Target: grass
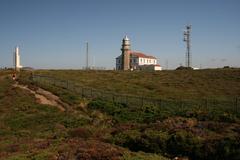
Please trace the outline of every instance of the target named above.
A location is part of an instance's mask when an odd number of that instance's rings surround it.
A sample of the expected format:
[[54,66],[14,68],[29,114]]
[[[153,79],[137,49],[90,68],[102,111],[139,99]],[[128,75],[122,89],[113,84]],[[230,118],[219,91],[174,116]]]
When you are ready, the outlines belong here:
[[130,72],[108,71],[92,71],[70,70],[39,70],[34,72],[34,74],[38,74],[52,76],[56,78],[64,80],[68,80],[72,82],[77,83],[83,86],[97,89],[104,90],[112,91],[118,93],[142,96],[149,97],[171,99],[187,99],[206,98],[225,99],[240,96],[240,69],[218,69],[212,70],[202,70],[186,71],[182,70],[174,71],[148,72]]
[[[66,70],[61,70],[53,71],[45,70],[35,71],[35,74],[46,75],[53,78],[45,78],[37,79],[38,85],[54,93],[70,104],[79,104],[83,96],[92,98],[92,95],[108,100],[116,102],[125,103],[131,107],[148,106],[157,106],[171,111],[181,110],[183,114],[192,110],[203,110],[211,114],[220,116],[214,116],[225,118],[225,115],[221,115],[224,111],[225,113],[235,115],[230,119],[234,119],[234,116],[239,116],[239,112],[238,108],[239,102],[239,77],[240,69],[215,69],[217,70],[179,71],[151,72],[128,72],[106,71],[88,71]],[[161,90],[165,90],[161,95],[157,92]],[[192,77],[187,80],[185,77]],[[27,77],[25,73],[22,77]],[[211,91],[216,89],[216,93]],[[139,90],[142,94],[137,94]],[[146,84],[150,86],[146,88]],[[104,92],[107,90],[112,92]],[[100,83],[102,85],[95,85]],[[106,87],[112,88],[110,90]],[[93,89],[90,87],[96,87]],[[138,86],[135,85],[137,82]]]
[[[134,154],[128,156],[128,160],[132,157],[139,157],[137,153],[136,154],[126,149],[107,142],[106,137],[108,136],[112,126],[108,121],[110,117],[97,111],[93,112],[86,108],[82,108],[74,103],[76,105],[70,105],[70,111],[62,112],[52,106],[38,104],[34,96],[27,91],[11,86],[14,82],[5,74],[1,74],[5,77],[1,77],[0,82],[0,159],[15,160],[21,160],[34,159],[39,160],[56,159],[56,157],[67,157],[70,159],[76,159],[76,156],[85,155],[90,155],[94,158],[99,157],[106,157],[109,159],[123,158],[124,153]],[[158,157],[151,154],[140,155],[146,159],[152,159],[152,157]],[[87,100],[78,99],[80,103],[86,103]]]
[[[116,157],[127,160],[143,159],[169,159],[161,156],[162,155],[172,158],[176,156],[194,159],[239,159],[240,155],[239,133],[240,123],[238,108],[232,110],[228,108],[230,104],[226,101],[240,95],[240,69],[219,69],[215,70],[183,71],[145,72],[90,71],[66,70],[37,70],[34,74],[48,75],[60,79],[70,81],[81,86],[111,91],[118,93],[159,98],[164,100],[165,105],[159,107],[151,104],[147,104],[136,106],[130,104],[107,101],[101,98],[93,99],[84,98],[74,91],[52,85],[45,82],[37,84],[57,95],[64,101],[71,105],[67,112],[61,112],[50,106],[37,104],[33,96],[25,91],[11,87],[11,83],[10,79],[1,79],[0,95],[3,97],[0,100],[0,135],[2,136],[0,148],[0,154],[7,153],[11,155],[3,158],[22,159],[34,158],[37,159],[50,159],[54,156],[58,155],[70,158],[83,158],[82,156],[94,158],[115,159]],[[212,108],[203,101],[206,106],[199,107],[191,104],[194,100],[202,100],[202,98],[213,98],[213,101],[208,101],[208,103],[214,103],[216,107]],[[19,81],[34,87],[35,83],[29,82],[29,72],[22,72]],[[169,102],[176,102],[170,100],[178,100],[186,103],[179,105]],[[32,154],[24,153],[27,149],[35,152]],[[33,147],[35,143],[40,145]],[[29,139],[33,139],[29,143]],[[107,152],[111,149],[111,153]]]

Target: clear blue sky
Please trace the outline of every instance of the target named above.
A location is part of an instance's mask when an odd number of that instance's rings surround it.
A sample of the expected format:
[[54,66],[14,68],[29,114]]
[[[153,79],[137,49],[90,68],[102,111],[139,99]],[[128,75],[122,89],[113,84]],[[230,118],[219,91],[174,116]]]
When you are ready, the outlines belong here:
[[89,41],[90,61],[91,65],[111,68],[115,67],[115,59],[120,53],[121,41],[126,33],[131,40],[132,49],[136,51],[141,51],[157,57],[163,67],[168,63],[169,68],[174,68],[181,64],[185,64],[185,45],[183,41],[183,32],[185,24],[192,24],[192,44],[193,66],[198,67],[216,67],[227,65],[240,67],[240,0],[0,0],[0,67],[11,67],[13,59],[12,56],[13,50],[16,45],[20,45],[21,57],[21,62],[23,66],[30,66],[36,68],[82,68],[85,64],[85,42]]

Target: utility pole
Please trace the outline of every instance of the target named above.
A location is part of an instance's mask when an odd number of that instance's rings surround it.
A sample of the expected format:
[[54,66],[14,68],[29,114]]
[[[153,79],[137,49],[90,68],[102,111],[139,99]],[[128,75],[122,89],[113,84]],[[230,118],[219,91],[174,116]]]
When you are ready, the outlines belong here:
[[186,25],[186,30],[184,32],[184,40],[182,41],[186,42],[187,51],[186,52],[186,67],[191,67],[191,60],[192,56],[191,58],[191,52],[190,48],[191,46],[190,41],[191,43],[190,39],[191,29],[191,25]]
[[93,69],[95,69],[95,57],[93,55]]
[[90,69],[89,68],[88,60],[89,62],[88,58],[89,59],[88,55],[89,57],[88,49],[89,51],[88,46],[88,42],[86,42],[86,70]]
[[168,70],[168,58],[165,63],[165,70]]

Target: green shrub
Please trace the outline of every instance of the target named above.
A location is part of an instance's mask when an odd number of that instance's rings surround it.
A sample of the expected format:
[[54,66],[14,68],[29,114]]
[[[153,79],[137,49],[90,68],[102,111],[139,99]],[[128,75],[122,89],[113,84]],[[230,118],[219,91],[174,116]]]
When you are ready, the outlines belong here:
[[199,155],[198,159],[203,159],[222,160],[229,159],[234,160],[238,160],[240,157],[240,150],[239,137],[232,137],[230,138],[226,138],[218,140],[218,139],[205,142],[202,152],[204,154]]
[[143,107],[135,108],[132,107],[122,103],[115,103],[106,101],[99,99],[95,99],[97,100],[93,100],[88,104],[88,108],[92,109],[96,109],[106,113],[111,116],[112,116],[115,121],[118,122],[129,122],[129,121],[141,123],[149,123],[154,122],[163,118],[163,117],[166,118],[167,116],[166,112],[161,112],[159,109],[159,107],[149,106],[147,105]]
[[79,103],[81,99],[78,95],[65,91],[66,92],[64,92],[61,94],[59,94],[59,97],[65,102],[71,105],[78,104],[79,104]]
[[75,116],[68,114],[67,114],[63,116],[59,119],[59,123],[63,124],[66,128],[75,128],[80,127],[84,125],[89,124],[90,120],[89,122],[89,119],[87,119],[80,117]]
[[139,146],[136,146],[136,142],[137,142],[139,138],[140,140],[141,133],[137,130],[129,130],[124,132],[121,132],[117,134],[113,137],[113,142],[116,144],[120,145],[124,147],[126,147],[134,151],[139,151],[140,149],[136,148]]
[[118,122],[136,121],[139,119],[139,112],[134,111],[130,111],[130,110],[126,105],[126,104],[119,103],[115,103],[106,101],[99,99],[97,99],[92,101],[88,104],[88,108],[93,110],[96,109],[106,113],[111,116],[112,116],[115,121]]
[[237,118],[236,115],[231,114],[224,112],[225,113],[221,113],[219,116],[219,121],[222,122],[228,122],[232,123],[237,122]]
[[200,138],[196,137],[192,134],[189,132],[182,130],[179,131],[171,135],[167,142],[167,148],[168,152],[174,155],[182,156],[197,157],[202,154],[200,148],[201,150],[202,144],[202,142]]
[[167,151],[167,142],[169,138],[169,136],[167,132],[156,131],[151,129],[149,129],[144,132],[142,137],[147,139],[150,142],[151,146],[149,146],[151,151],[151,152],[158,153],[166,153]]
[[86,139],[90,137],[92,135],[91,131],[87,128],[79,127],[80,128],[76,128],[69,131],[69,135],[74,138],[74,137],[78,137]]
[[113,141],[114,143],[128,148],[133,151],[141,151],[153,153],[166,153],[167,149],[167,141],[169,137],[167,133],[165,132],[156,131],[152,130],[146,130],[145,132],[141,133],[140,131],[136,130],[127,130],[127,131],[119,133],[115,135],[114,134]]

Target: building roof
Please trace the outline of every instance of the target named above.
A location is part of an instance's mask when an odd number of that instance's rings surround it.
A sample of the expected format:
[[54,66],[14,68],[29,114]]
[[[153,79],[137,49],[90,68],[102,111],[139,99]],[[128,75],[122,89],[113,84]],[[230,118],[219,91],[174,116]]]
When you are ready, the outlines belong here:
[[[158,59],[156,57],[152,56],[145,55],[144,53],[132,51],[131,50],[130,55],[131,55],[142,58],[156,59]],[[121,57],[123,55],[118,55],[120,56],[116,57],[116,59]]]
[[138,57],[144,58],[157,59],[156,57],[146,55],[143,53],[139,52],[131,51],[130,54]]

